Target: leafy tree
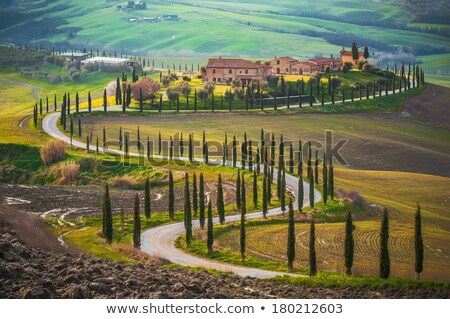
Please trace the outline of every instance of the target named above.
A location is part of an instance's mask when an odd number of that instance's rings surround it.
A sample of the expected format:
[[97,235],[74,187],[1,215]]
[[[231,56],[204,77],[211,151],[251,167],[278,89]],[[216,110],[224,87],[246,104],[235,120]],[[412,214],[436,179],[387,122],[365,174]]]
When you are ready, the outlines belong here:
[[313,218],[312,221],[310,225],[310,231],[309,252],[309,258],[310,272],[310,276],[316,276],[317,272],[317,262],[316,258],[315,241],[315,223]]
[[245,180],[242,172],[241,198],[242,196],[241,210],[240,231],[240,247],[241,259],[242,263],[245,259],[246,241],[245,223],[246,207],[246,193]]
[[174,200],[175,202],[174,195],[174,181],[172,171],[169,171],[169,217],[172,221],[174,218]]
[[211,94],[210,95],[214,93],[215,89],[215,84],[212,82],[207,82],[205,83],[204,84],[203,89],[209,93],[207,94]]
[[222,178],[220,173],[218,177],[217,192],[217,211],[219,218],[220,224],[224,224],[225,220],[225,216],[224,199],[223,195]]
[[148,176],[145,183],[144,202],[144,211],[145,217],[147,221],[150,219],[151,213],[151,203],[150,186],[149,179]]
[[191,242],[192,238],[192,219],[191,208],[190,197],[189,182],[189,178],[187,172],[185,175],[184,200],[184,217],[186,233],[186,244],[189,246]]
[[134,216],[133,239],[134,248],[140,249],[141,243],[141,227],[140,214],[139,199],[139,195],[137,194],[135,195]]
[[207,244],[208,254],[212,253],[213,251],[213,223],[212,210],[212,206],[211,201],[209,201],[208,206],[208,213],[207,232]]
[[[204,180],[203,173],[200,173],[199,190],[199,220],[201,229],[204,229],[205,223],[205,207],[204,188]],[[211,202],[210,200],[209,203]]]
[[350,210],[347,214],[346,218],[345,233],[344,252],[345,262],[346,272],[347,276],[352,274],[352,270],[354,254],[354,240],[353,233],[355,229],[355,227],[352,220],[352,214]]
[[389,278],[390,274],[390,260],[388,243],[389,235],[389,229],[388,212],[386,207],[383,212],[381,227],[380,238],[380,277],[385,279]]
[[105,191],[103,201],[103,213],[104,219],[103,226],[104,224],[104,229],[103,233],[106,238],[107,243],[110,244],[112,243],[113,230],[112,217],[112,212],[111,203],[108,184],[106,184],[105,187]]
[[293,271],[293,265],[295,258],[295,227],[294,212],[292,200],[291,198],[289,201],[289,209],[288,230],[288,243],[287,247],[288,267],[289,271]]
[[188,82],[184,81],[183,81],[178,84],[178,91],[186,98],[187,108],[188,110],[189,108],[189,96],[192,90],[191,87]]
[[415,218],[415,267],[416,277],[419,281],[420,277],[420,273],[421,274],[423,270],[424,250],[422,234],[421,210],[419,204],[418,203]]
[[180,93],[177,88],[171,87],[170,87],[166,90],[166,94],[169,100],[170,104],[171,105],[179,99]]

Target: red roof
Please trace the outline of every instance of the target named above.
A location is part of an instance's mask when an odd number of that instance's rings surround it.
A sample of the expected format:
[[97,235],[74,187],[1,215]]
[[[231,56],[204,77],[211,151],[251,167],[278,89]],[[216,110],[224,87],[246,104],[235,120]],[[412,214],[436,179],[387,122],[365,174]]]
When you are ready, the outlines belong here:
[[224,59],[221,58],[217,59],[209,59],[206,67],[209,68],[233,68],[254,69],[258,69],[263,67],[263,63],[262,65],[261,62],[254,62],[242,59]]
[[320,57],[322,58],[315,58],[307,60],[313,63],[319,64],[320,63],[339,63],[341,62],[333,58],[326,58]]
[[277,58],[274,60],[285,60],[289,62],[298,62],[298,60],[294,58],[286,56],[284,57]]
[[318,65],[317,64],[307,60],[305,61],[300,61],[297,63],[292,66],[294,66],[298,64],[302,64],[310,67],[314,67]]

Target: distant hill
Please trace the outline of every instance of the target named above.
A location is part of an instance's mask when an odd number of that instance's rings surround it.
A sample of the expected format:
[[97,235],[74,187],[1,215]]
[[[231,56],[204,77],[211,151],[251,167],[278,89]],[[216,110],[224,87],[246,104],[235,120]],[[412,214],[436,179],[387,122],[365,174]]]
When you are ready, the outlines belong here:
[[[430,16],[435,16],[438,23],[448,10],[448,1],[396,0],[359,1],[353,0],[288,0],[284,1],[262,0],[208,0],[146,1],[146,10],[126,9],[127,1],[109,0],[79,0],[75,1],[53,0],[11,0],[0,2],[0,41],[21,44],[42,44],[59,48],[97,48],[129,53],[157,56],[173,56],[194,57],[215,55],[223,56],[271,57],[285,55],[304,57],[337,55],[342,46],[349,46],[353,40],[361,46],[369,46],[372,51],[396,52],[400,46],[417,56],[440,54],[445,57],[450,51],[450,25],[430,23]],[[173,19],[161,19],[163,15],[177,17]]]

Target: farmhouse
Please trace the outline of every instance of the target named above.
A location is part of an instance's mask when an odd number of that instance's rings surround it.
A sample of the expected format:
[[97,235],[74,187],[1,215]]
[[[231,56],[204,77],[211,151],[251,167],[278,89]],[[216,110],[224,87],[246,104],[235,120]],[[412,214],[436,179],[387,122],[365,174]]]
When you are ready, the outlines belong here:
[[60,58],[65,60],[74,62],[75,61],[82,61],[88,58],[90,55],[89,53],[71,52],[64,52],[59,55]]
[[[346,52],[345,47],[343,47],[340,52],[341,61],[342,63],[349,62],[353,64],[353,65],[356,64],[357,60],[354,60],[352,55],[352,51],[347,51]],[[359,58],[358,60],[361,61],[365,60],[363,52],[359,51],[358,50]]]
[[308,61],[298,61],[298,62],[291,65],[291,73],[289,74],[302,75],[308,75],[319,70],[317,64],[307,60]]
[[318,71],[322,72],[331,71],[335,71],[339,70],[342,64],[339,60],[332,58],[325,58],[321,57],[319,58],[315,58],[307,60],[308,61],[317,65]]
[[83,61],[80,62],[83,64],[93,64],[95,63],[109,65],[122,65],[127,66],[131,69],[132,68],[138,64],[138,63],[139,62],[124,58],[101,57],[92,57],[94,58],[87,59]]
[[274,57],[276,58],[272,60],[271,59],[270,64],[275,74],[292,74],[291,66],[294,64],[299,62],[300,61],[296,59],[291,57],[282,57],[278,58]]
[[254,62],[242,59],[225,59],[219,58],[217,59],[209,59],[204,76],[203,81],[211,81],[215,83],[221,83],[226,84],[231,82],[234,80],[239,80],[245,82],[258,79],[265,79],[272,74],[272,69],[269,63],[263,63],[259,61]]

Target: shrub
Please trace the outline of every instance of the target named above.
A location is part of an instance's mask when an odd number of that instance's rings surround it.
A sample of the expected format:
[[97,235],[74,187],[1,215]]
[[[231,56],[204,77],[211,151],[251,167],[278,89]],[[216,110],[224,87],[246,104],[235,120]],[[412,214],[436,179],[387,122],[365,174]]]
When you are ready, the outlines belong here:
[[343,73],[347,73],[351,68],[353,65],[353,64],[349,62],[344,62],[346,63],[342,63],[341,70]]
[[279,79],[278,77],[274,75],[270,75],[267,79],[268,85],[271,86],[276,86],[278,83]]
[[374,68],[374,66],[368,63],[367,63],[362,67],[362,71],[365,72],[372,72],[372,71]]
[[80,169],[80,165],[79,165],[74,162],[66,162],[68,163],[63,163],[60,168],[61,169],[61,173],[65,182],[72,183],[77,181],[79,175]]
[[77,70],[75,67],[71,67],[69,70],[69,75],[71,76],[78,71]]
[[80,81],[81,77],[80,73],[76,72],[72,74],[72,79],[75,83],[76,82]]
[[41,158],[45,165],[48,165],[56,163],[64,159],[65,157],[65,150],[66,146],[65,142],[57,140],[51,140],[45,145],[41,148]]
[[53,76],[49,79],[49,83],[52,84],[57,84],[62,82],[63,81],[61,76],[59,75],[55,75]]
[[133,176],[127,175],[122,175],[124,176],[120,176],[112,177],[110,180],[110,185],[114,187],[127,188],[135,188],[137,185],[138,184],[136,180]]

